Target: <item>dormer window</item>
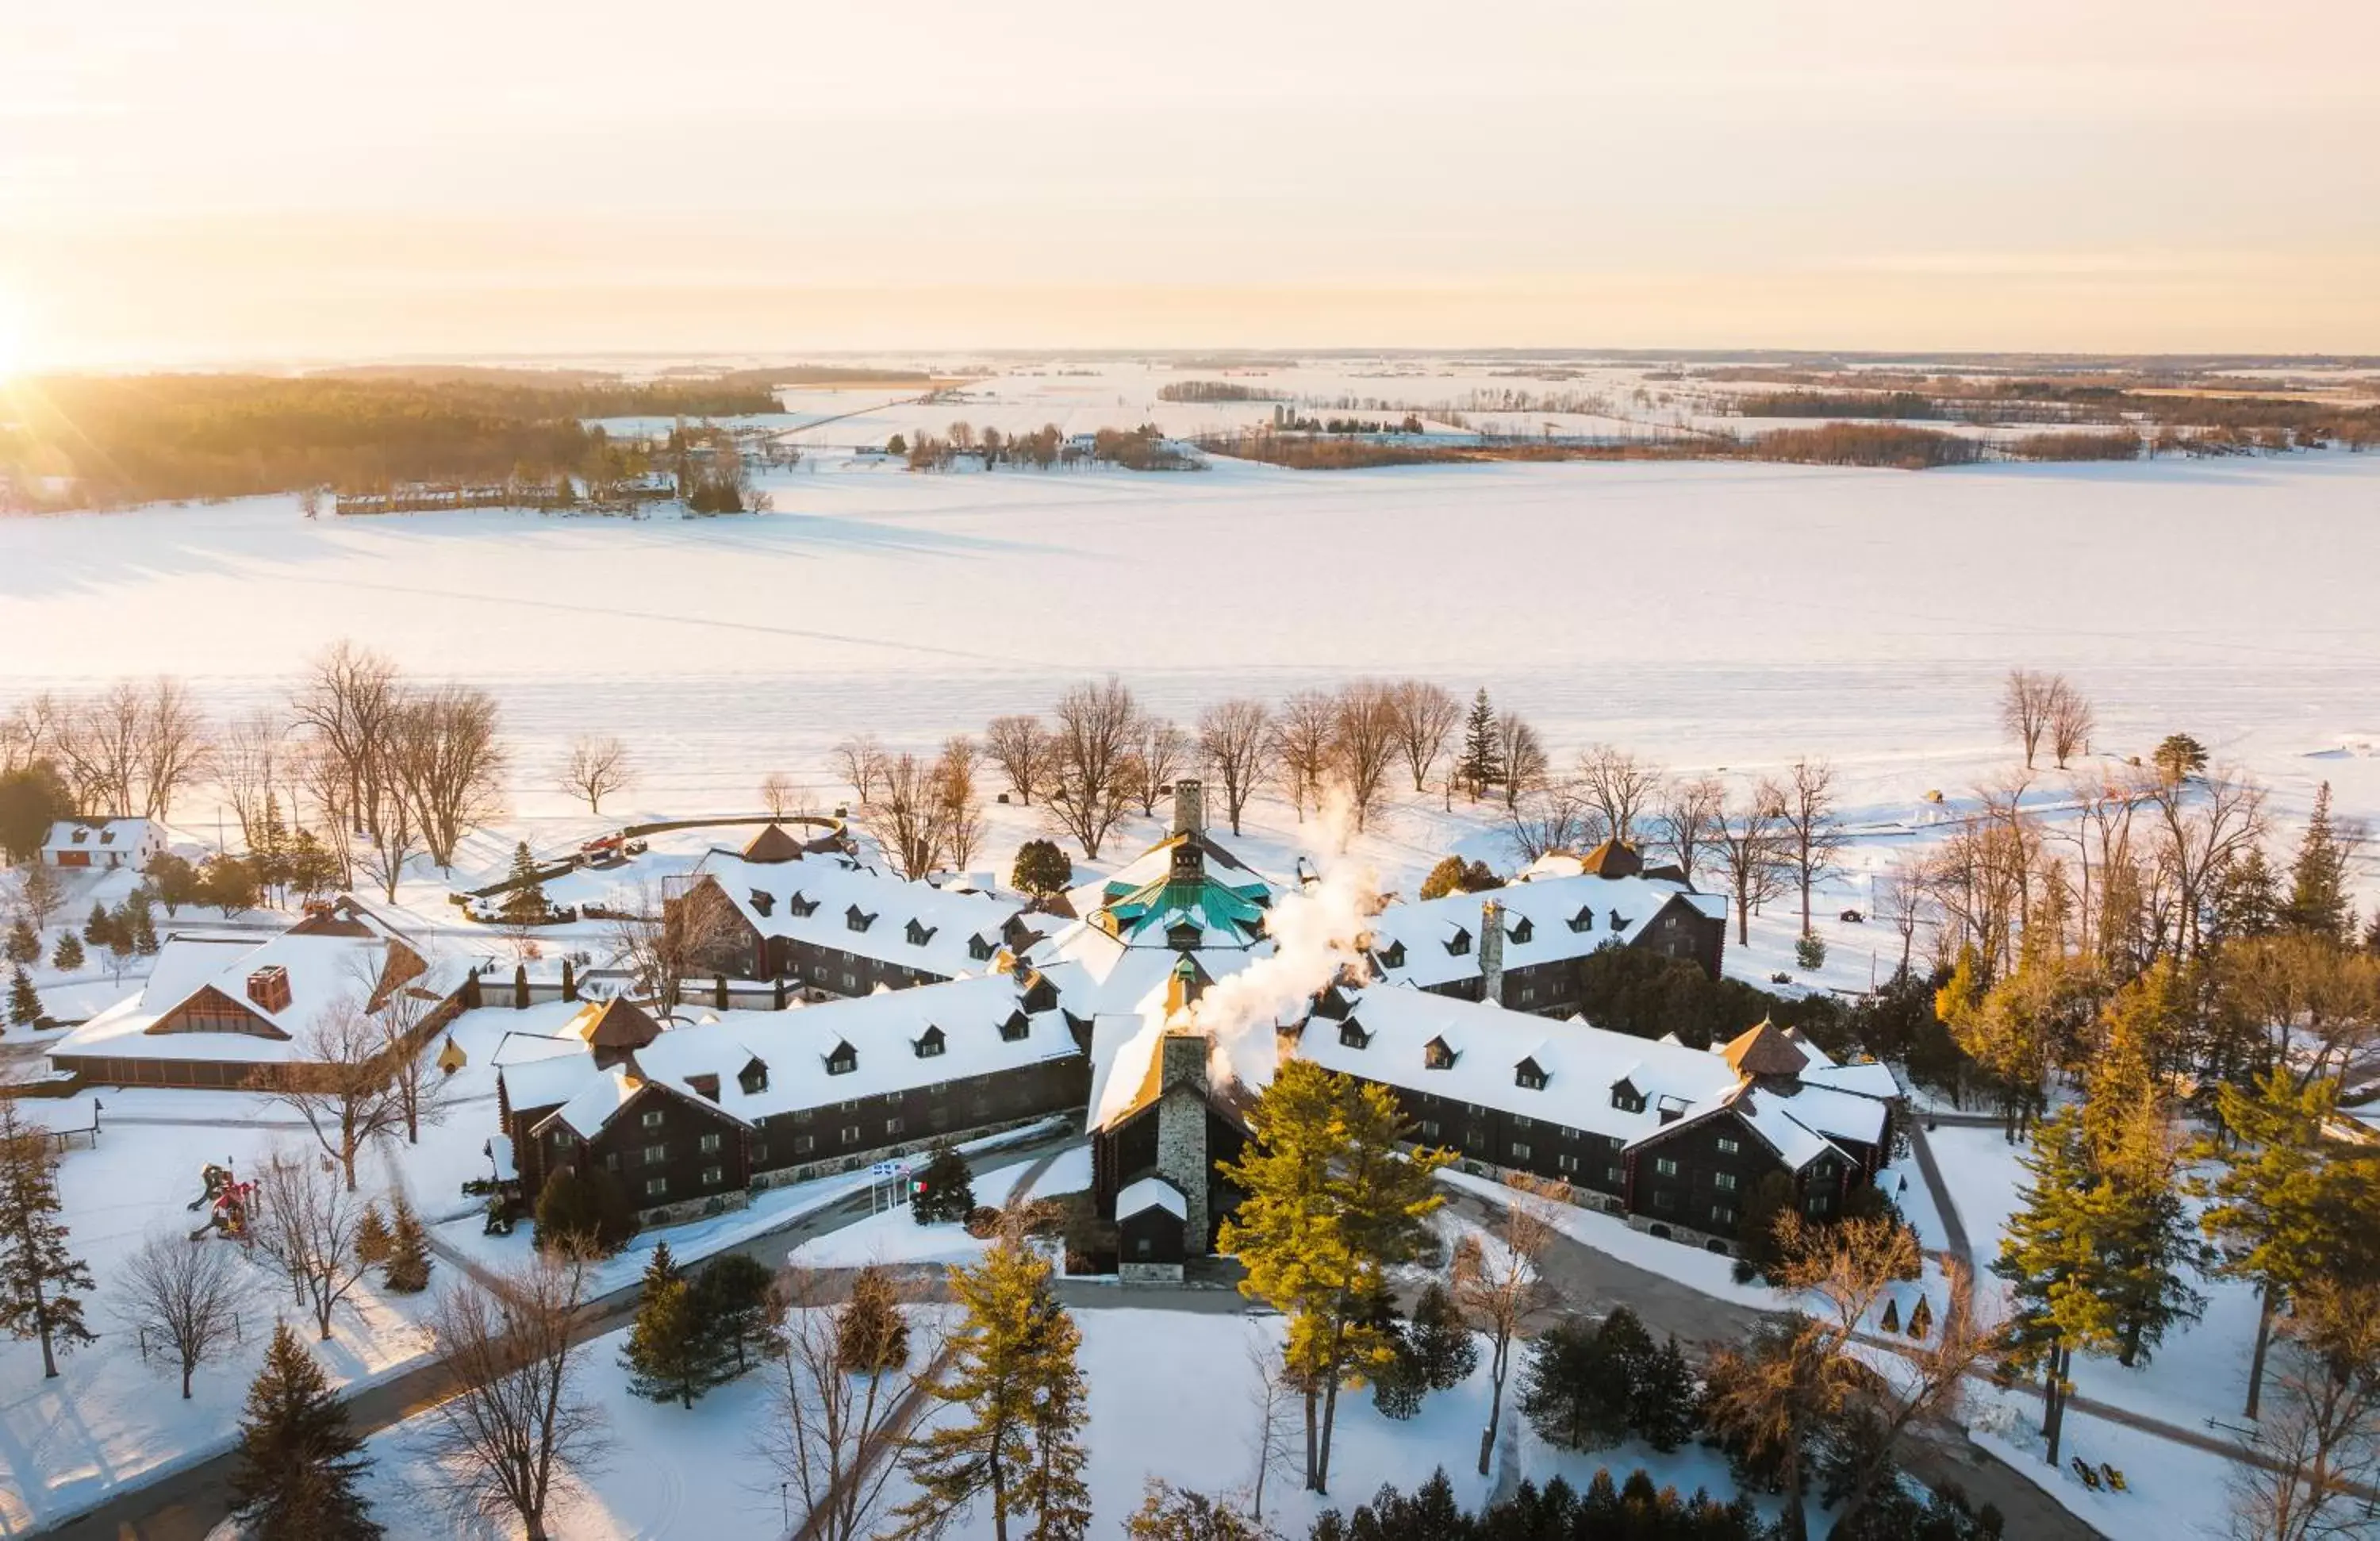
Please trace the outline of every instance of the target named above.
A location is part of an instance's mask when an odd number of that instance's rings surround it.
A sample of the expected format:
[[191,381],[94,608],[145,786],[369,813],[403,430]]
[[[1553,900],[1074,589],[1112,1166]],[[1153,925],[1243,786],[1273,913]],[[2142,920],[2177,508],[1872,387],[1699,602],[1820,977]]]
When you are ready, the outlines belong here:
[[938,928],[928,927],[914,918],[906,925],[905,931],[906,939],[913,945],[922,946],[929,942]]
[[845,916],[847,928],[855,932],[865,932],[871,927],[876,916],[863,912],[855,904],[848,909]]
[[1458,928],[1453,935],[1446,940],[1445,947],[1449,954],[1457,956],[1467,955],[1471,950],[1471,935],[1467,929]]
[[1000,1036],[1003,1041],[1014,1042],[1025,1040],[1030,1035],[1030,1020],[1022,1010],[1014,1013],[999,1025]]
[[1623,930],[1631,924],[1630,919],[1621,915],[1621,914],[1614,908],[1609,914],[1609,927],[1615,933]]
[[787,898],[789,914],[795,917],[806,918],[813,915],[819,906],[819,902],[808,898],[797,890]]
[[1630,1081],[1624,1079],[1613,1085],[1611,1091],[1611,1105],[1617,1110],[1632,1113],[1641,1113],[1645,1110],[1647,1099]]
[[1522,916],[1511,928],[1510,935],[1512,941],[1517,944],[1525,944],[1532,940],[1534,933],[1533,920],[1526,916]]
[[714,1074],[701,1074],[687,1076],[687,1084],[690,1089],[698,1095],[714,1102],[719,1101],[721,1087],[720,1077]]
[[1359,1050],[1367,1048],[1372,1036],[1354,1019],[1350,1018],[1342,1024],[1339,1035],[1340,1042],[1344,1046]]
[[756,889],[750,892],[749,901],[751,908],[761,917],[769,917],[773,911],[774,897],[767,892]]
[[938,1057],[944,1053],[946,1047],[946,1037],[939,1025],[929,1025],[913,1044],[917,1057],[921,1058]]
[[826,1057],[826,1066],[829,1075],[840,1075],[855,1072],[856,1067],[856,1051],[846,1042],[839,1042],[835,1049]]
[[1455,1052],[1442,1037],[1433,1038],[1424,1047],[1425,1067],[1431,1070],[1446,1070],[1453,1067],[1457,1056]]
[[978,962],[989,961],[993,957],[996,951],[995,943],[979,933],[969,938],[967,947],[970,958]]
[[1572,931],[1578,933],[1591,933],[1595,928],[1595,917],[1592,905],[1584,907],[1567,922]]
[[1546,1088],[1548,1079],[1548,1075],[1533,1058],[1527,1058],[1519,1062],[1515,1069],[1515,1085],[1525,1089],[1541,1090]]
[[1383,967],[1392,969],[1402,968],[1405,965],[1406,954],[1404,943],[1401,940],[1393,941],[1378,955]]
[[1197,923],[1184,920],[1169,928],[1166,934],[1169,947],[1184,952],[1197,949],[1203,940],[1203,929]]
[[745,1095],[751,1096],[766,1091],[769,1084],[767,1067],[764,1062],[755,1059],[748,1062],[739,1074],[738,1079],[740,1087]]

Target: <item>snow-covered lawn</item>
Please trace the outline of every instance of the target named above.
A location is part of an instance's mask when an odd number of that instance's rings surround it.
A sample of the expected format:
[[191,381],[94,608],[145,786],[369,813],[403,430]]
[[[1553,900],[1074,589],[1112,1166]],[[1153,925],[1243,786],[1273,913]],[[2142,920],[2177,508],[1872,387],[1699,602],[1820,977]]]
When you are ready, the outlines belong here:
[[[907,1206],[892,1207],[793,1249],[789,1262],[806,1268],[856,1268],[869,1264],[968,1263],[980,1256],[992,1243],[970,1236],[959,1222],[919,1225]],[[1034,1163],[1016,1162],[977,1172],[971,1179],[977,1205],[999,1208],[1012,1197],[1054,1195],[1087,1186],[1089,1181],[1089,1148],[1087,1144],[1063,1152],[1043,1177],[1020,1194],[1017,1185]],[[1060,1168],[1080,1169],[1080,1181],[1065,1182]]]
[[[2213,1453],[2179,1446],[2154,1435],[2071,1410],[2067,1415],[2060,1466],[2053,1470],[2043,1462],[2044,1443],[2038,1433],[2039,1403],[2006,1398],[2003,1411],[1992,1411],[1996,1400],[1986,1391],[1976,1396],[1969,1413],[1973,1438],[2113,1541],[2168,1541],[2230,1535],[2232,1462]],[[2091,1492],[2069,1464],[2077,1457],[2095,1466],[2108,1463],[2125,1475],[2129,1490]]]

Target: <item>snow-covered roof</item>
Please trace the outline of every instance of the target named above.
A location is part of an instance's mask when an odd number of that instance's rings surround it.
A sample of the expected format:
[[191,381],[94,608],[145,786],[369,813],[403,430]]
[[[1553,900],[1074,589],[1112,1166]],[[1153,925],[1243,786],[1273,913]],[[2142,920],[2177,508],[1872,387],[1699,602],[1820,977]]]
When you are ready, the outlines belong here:
[[[1885,1102],[1843,1089],[1755,1083],[1740,1076],[1720,1054],[1597,1028],[1579,1019],[1556,1024],[1537,1015],[1389,984],[1338,991],[1345,1014],[1335,1018],[1318,1009],[1303,1026],[1295,1052],[1329,1069],[1526,1117],[1635,1145],[1731,1107],[1797,1171],[1840,1138],[1878,1143],[1887,1115]],[[1524,1061],[1544,1079],[1541,1086],[1524,1083],[1521,1073]],[[1425,1054],[1432,1044],[1442,1044],[1452,1059]]]
[[[468,965],[433,956],[378,912],[353,901],[342,901],[333,916],[312,916],[266,940],[176,933],[162,941],[152,973],[139,993],[100,1013],[50,1046],[51,1054],[264,1062],[298,1061],[309,1030],[341,1003],[368,1009],[391,984],[392,956],[404,960],[402,988],[443,999],[463,986]],[[165,1019],[209,989],[266,1024],[271,1032],[160,1030]],[[250,989],[250,980],[269,970],[279,970],[287,1002]]]
[[1814,1064],[1803,1072],[1801,1078],[1805,1086],[1827,1086],[1873,1098],[1892,1099],[1904,1095],[1890,1068],[1880,1062],[1869,1061],[1846,1064]]
[[540,1132],[558,1122],[583,1138],[590,1138],[599,1134],[615,1113],[643,1089],[644,1083],[623,1067],[615,1065],[592,1076],[567,1102],[537,1127]]
[[697,873],[713,878],[745,919],[762,936],[788,938],[949,977],[985,972],[1023,906],[1010,899],[901,880],[833,853],[810,853],[797,860],[753,862],[733,853],[713,850],[698,865]]
[[1148,1175],[1126,1185],[1118,1193],[1114,1211],[1119,1221],[1151,1207],[1161,1208],[1178,1219],[1187,1218],[1187,1199],[1173,1183],[1160,1176]]
[[1373,920],[1371,953],[1380,977],[1426,989],[1479,974],[1479,938],[1488,902],[1500,905],[1506,935],[1502,960],[1507,970],[1584,956],[1608,941],[1636,941],[1667,906],[1675,902],[1702,916],[1724,920],[1727,897],[1693,892],[1674,880],[1645,877],[1609,878],[1582,874],[1536,877],[1495,890],[1386,906]]
[[1265,935],[1266,913],[1274,897],[1274,885],[1210,836],[1197,831],[1168,836],[1100,883],[1075,890],[1070,896],[1086,922],[1125,947],[1235,950],[1255,946]]
[[[784,1011],[727,1011],[663,1032],[619,1065],[598,1072],[590,1049],[565,1037],[565,1052],[552,1055],[522,1044],[512,1061],[511,1037],[497,1053],[508,1097],[516,1110],[564,1102],[565,1116],[618,1072],[704,1099],[747,1123],[784,1112],[1021,1068],[1080,1053],[1061,1012],[1026,1013],[1017,977],[992,974]],[[847,1047],[850,1069],[833,1073],[829,1065]],[[746,1084],[745,1072],[757,1062],[763,1071]],[[582,1135],[594,1131],[567,1117]]]
[[86,820],[74,819],[53,822],[42,849],[46,854],[77,850],[92,852],[110,851],[138,852],[164,843],[163,834],[151,819],[137,818]]

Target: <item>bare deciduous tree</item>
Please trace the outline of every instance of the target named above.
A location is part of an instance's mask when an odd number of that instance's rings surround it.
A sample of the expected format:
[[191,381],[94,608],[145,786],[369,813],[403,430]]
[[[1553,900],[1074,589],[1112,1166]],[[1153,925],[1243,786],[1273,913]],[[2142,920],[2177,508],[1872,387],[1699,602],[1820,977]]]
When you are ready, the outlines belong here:
[[1346,792],[1359,831],[1366,828],[1383,794],[1388,775],[1399,750],[1398,717],[1391,687],[1374,680],[1356,680],[1345,686],[1335,699],[1328,754],[1329,772]]
[[1725,787],[1718,779],[1707,776],[1675,780],[1664,788],[1651,822],[1660,847],[1668,851],[1690,885],[1697,881],[1719,838],[1725,817]]
[[964,869],[972,863],[982,842],[986,829],[975,775],[979,755],[972,739],[962,734],[947,740],[934,768],[934,778],[941,810],[945,851],[951,866]]
[[599,815],[601,798],[634,785],[638,775],[627,744],[616,736],[583,734],[575,737],[556,779],[560,790],[589,801],[590,813]]
[[1428,773],[1442,752],[1456,724],[1461,721],[1463,709],[1461,701],[1442,686],[1418,679],[1404,679],[1391,686],[1390,698],[1394,715],[1395,733],[1416,793],[1426,791]]
[[[904,1403],[936,1357],[929,1343],[896,1341],[874,1310],[855,1308],[855,1294],[873,1291],[880,1308],[901,1311],[911,1299],[884,1270],[865,1270],[854,1279],[794,1268],[780,1275],[771,1295],[779,1377],[770,1392],[772,1416],[759,1437],[759,1449],[780,1473],[809,1518],[808,1534],[822,1541],[865,1541],[888,1515],[886,1499],[902,1468],[894,1449],[903,1434]],[[913,1313],[909,1337],[922,1335],[931,1318]]]
[[381,655],[343,638],[312,661],[293,699],[294,716],[326,749],[346,782],[346,794],[337,804],[353,829],[368,834],[377,831],[382,808],[393,795],[386,752],[393,724],[404,698],[403,682],[395,663]]
[[145,817],[162,819],[170,817],[173,797],[205,772],[211,764],[212,745],[206,722],[180,681],[162,674],[152,682],[142,703],[136,764],[141,785],[141,811]]
[[1540,779],[1539,783],[1509,803],[1506,826],[1520,857],[1526,863],[1555,853],[1577,854],[1590,848],[1601,838],[1600,815],[1581,795],[1575,784],[1566,780]]
[[1154,817],[1156,803],[1174,780],[1195,764],[1196,744],[1189,734],[1169,719],[1145,718],[1138,724],[1133,739],[1132,758],[1135,769],[1134,795],[1140,804],[1144,817]]
[[1327,766],[1336,713],[1336,702],[1329,694],[1319,691],[1299,691],[1285,698],[1271,722],[1270,757],[1301,822],[1307,801],[1316,795]]
[[1504,772],[1504,798],[1508,810],[1515,805],[1522,795],[1544,780],[1551,762],[1535,728],[1515,712],[1508,710],[1498,717],[1497,726],[1500,758]]
[[1502,1219],[1493,1233],[1498,1245],[1492,1253],[1467,1232],[1456,1247],[1453,1273],[1456,1300],[1473,1329],[1489,1338],[1491,1397],[1488,1422],[1482,1433],[1478,1462],[1483,1475],[1491,1462],[1514,1342],[1557,1298],[1542,1278],[1539,1260],[1556,1233],[1548,1205],[1572,1201],[1568,1184],[1518,1176],[1512,1178]]
[[2022,746],[2026,769],[2034,767],[2040,743],[2048,726],[2057,675],[2019,668],[2010,670],[2005,679],[1998,710],[2000,725]]
[[2062,675],[2053,676],[2048,711],[2047,733],[2056,767],[2063,770],[2074,757],[2085,751],[2095,727],[2095,713],[2087,698]]
[[638,885],[632,909],[613,922],[610,938],[616,954],[649,995],[655,1012],[666,1022],[674,1020],[681,1008],[684,985],[688,979],[726,967],[738,925],[733,904],[710,880],[694,881],[674,896],[645,881]]
[[299,1114],[326,1155],[338,1164],[348,1193],[357,1191],[357,1157],[369,1142],[403,1125],[404,1114],[391,1090],[384,1030],[353,996],[344,995],[324,1004],[296,1037],[291,1060],[259,1070],[251,1085],[270,1100]]
[[392,946],[386,962],[376,974],[368,965],[358,968],[357,979],[376,1033],[394,1116],[391,1126],[402,1125],[407,1144],[419,1145],[420,1125],[443,1122],[446,1075],[423,1050],[426,1021],[440,1003],[436,994],[413,983],[427,970],[429,961],[400,946]]
[[1633,843],[1638,817],[1648,812],[1664,782],[1661,768],[1628,751],[1608,744],[1597,744],[1585,750],[1579,758],[1578,778],[1585,796],[1599,809],[1611,838],[1623,843]]
[[871,807],[873,823],[885,856],[899,876],[920,881],[935,869],[947,843],[946,802],[934,767],[909,752],[887,758],[879,777],[883,793]]
[[580,1393],[578,1371],[585,1350],[576,1328],[588,1288],[589,1264],[576,1255],[546,1253],[487,1288],[468,1280],[442,1292],[428,1323],[436,1352],[455,1377],[455,1393],[430,1409],[419,1446],[446,1475],[446,1499],[458,1518],[518,1519],[530,1541],[549,1541],[545,1511],[557,1475],[595,1471],[607,1447],[601,1409]]
[[989,758],[1000,768],[1022,805],[1031,806],[1034,796],[1043,791],[1051,769],[1053,738],[1041,719],[1029,713],[994,717],[986,729],[985,746]]
[[1718,831],[1718,851],[1736,910],[1739,946],[1747,943],[1750,913],[1785,891],[1787,878],[1783,790],[1773,781],[1764,777],[1750,789],[1748,795],[1725,817]]
[[1900,939],[1900,977],[1909,976],[1915,934],[1924,921],[1930,900],[1923,868],[1912,860],[1900,860],[1888,867],[1882,875],[1877,891],[1883,911],[1881,917],[1891,925]]
[[449,684],[408,695],[392,721],[387,760],[394,783],[410,808],[425,851],[442,869],[451,870],[456,846],[471,828],[500,812],[506,752],[499,733],[500,713],[493,697],[475,686]]
[[1134,730],[1141,716],[1131,691],[1113,674],[1102,681],[1077,685],[1062,694],[1052,714],[1056,720],[1046,798],[1051,816],[1083,847],[1087,859],[1097,860],[1100,846],[1122,816],[1132,789]]
[[862,806],[873,803],[875,791],[888,764],[886,753],[873,735],[862,734],[845,738],[836,745],[833,754],[835,763],[844,781],[849,783]]
[[1226,700],[1201,712],[1198,729],[1198,747],[1204,763],[1212,770],[1223,788],[1226,811],[1234,836],[1240,834],[1244,807],[1263,777],[1270,746],[1270,711],[1261,700],[1243,698]]
[[332,1314],[363,1277],[366,1265],[357,1252],[356,1240],[367,1205],[350,1187],[342,1185],[333,1162],[298,1152],[276,1150],[259,1167],[249,1232],[259,1251],[274,1262],[315,1318],[321,1341],[330,1341]]
[[1801,935],[1812,935],[1812,894],[1815,886],[1836,871],[1835,858],[1844,841],[1838,817],[1833,769],[1828,761],[1801,758],[1794,763],[1782,788],[1780,810],[1786,850],[1801,896]]
[[761,782],[759,790],[761,806],[772,819],[781,819],[801,809],[808,795],[786,772],[770,772]]
[[1276,1472],[1287,1472],[1298,1451],[1299,1424],[1305,1393],[1265,1332],[1251,1332],[1245,1353],[1254,1377],[1249,1401],[1257,1421],[1251,1444],[1257,1468],[1251,1486],[1251,1519],[1260,1527],[1268,1479]]
[[2220,877],[2261,841],[2265,829],[2263,785],[2235,770],[2216,769],[2192,781],[2144,780],[2138,785],[2156,837],[2156,857],[2172,880],[2177,950],[2185,960],[2197,957],[2204,939],[2204,921]]
[[215,776],[239,823],[244,844],[251,851],[259,846],[268,803],[273,800],[286,770],[288,727],[277,712],[260,707],[235,718],[225,726],[214,759]]
[[2275,1380],[2254,1430],[2243,1443],[2234,1481],[2233,1535],[2240,1541],[2325,1541],[2369,1534],[2370,1511],[2361,1494],[2380,1482],[2380,1289],[2323,1281],[2300,1291],[2283,1329]]
[[117,1292],[122,1318],[146,1342],[158,1342],[179,1370],[182,1400],[191,1399],[194,1371],[222,1352],[239,1333],[239,1311],[248,1294],[248,1280],[236,1249],[167,1230],[152,1233],[120,1268]]

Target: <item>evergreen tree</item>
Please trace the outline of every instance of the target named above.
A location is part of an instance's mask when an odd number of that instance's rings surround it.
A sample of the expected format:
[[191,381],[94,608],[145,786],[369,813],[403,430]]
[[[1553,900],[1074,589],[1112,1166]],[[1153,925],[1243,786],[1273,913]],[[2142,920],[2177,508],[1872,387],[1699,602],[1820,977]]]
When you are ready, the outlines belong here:
[[405,1195],[400,1192],[394,1198],[394,1220],[391,1228],[383,1278],[386,1287],[398,1293],[419,1293],[428,1288],[432,1265],[424,1226]]
[[1413,1310],[1408,1335],[1427,1388],[1437,1390],[1451,1390],[1464,1382],[1478,1365],[1478,1346],[1451,1292],[1439,1281],[1432,1280],[1419,1296]]
[[550,912],[550,905],[542,888],[538,868],[525,842],[516,842],[506,880],[510,885],[501,904],[500,912],[507,925],[525,928],[543,924]]
[[1343,1383],[1359,1382],[1387,1363],[1392,1351],[1386,1334],[1366,1319],[1368,1304],[1381,1292],[1388,1270],[1417,1256],[1426,1237],[1425,1219],[1443,1202],[1432,1174],[1452,1158],[1449,1151],[1400,1149],[1405,1131],[1393,1094],[1382,1086],[1333,1074],[1307,1059],[1285,1062],[1250,1114],[1257,1135],[1222,1175],[1247,1196],[1220,1231],[1220,1250],[1238,1256],[1246,1268],[1241,1292],[1272,1304],[1289,1318],[1288,1365],[1305,1385],[1308,1438],[1305,1486],[1326,1492],[1337,1395]]
[[549,1176],[539,1195],[533,1217],[535,1244],[540,1249],[586,1248],[606,1255],[616,1253],[636,1232],[635,1217],[625,1189],[614,1175],[599,1167],[585,1174],[566,1165]]
[[1503,779],[1498,720],[1486,687],[1477,691],[1465,721],[1463,743],[1456,762],[1457,775],[1475,802],[1484,795],[1487,788]]
[[1700,1383],[1673,1334],[1658,1346],[1641,1351],[1630,1366],[1629,1423],[1632,1432],[1659,1451],[1674,1451],[1693,1438],[1700,1423]]
[[740,1252],[727,1252],[712,1259],[697,1277],[695,1292],[698,1316],[722,1361],[733,1356],[733,1374],[743,1374],[766,1335],[766,1316],[773,1276],[766,1266]]
[[[1565,1315],[1534,1342],[1523,1377],[1520,1410],[1547,1442],[1571,1450],[1595,1450],[1616,1444],[1626,1438],[1629,1424],[1628,1378],[1613,1361],[1621,1338],[1606,1339],[1604,1329],[1582,1315]],[[1631,1311],[1616,1308],[1605,1325],[1623,1318],[1639,1337],[1645,1336]]]
[[42,953],[41,939],[28,917],[19,915],[10,927],[5,947],[5,958],[8,963],[21,966],[38,962]]
[[1011,1520],[1030,1520],[1029,1536],[1056,1538],[1081,1535],[1071,1523],[1081,1477],[1078,1433],[1085,1418],[1073,1355],[1080,1336],[1050,1292],[1050,1264],[1014,1235],[1002,1237],[974,1267],[953,1267],[948,1279],[964,1316],[950,1341],[949,1369],[927,1388],[953,1413],[911,1444],[907,1462],[920,1492],[898,1512],[911,1527],[930,1528],[988,1499],[992,1535],[1009,1541]]
[[513,1002],[515,1009],[525,1011],[532,1004],[525,961],[516,964],[513,985]]
[[2216,878],[2207,940],[2212,943],[2271,934],[2282,916],[2282,903],[2272,869],[2260,848],[2252,846],[2244,856],[2231,865]]
[[628,1387],[634,1394],[660,1403],[676,1400],[689,1411],[698,1398],[724,1378],[722,1352],[702,1318],[697,1294],[662,1242],[656,1248],[642,1279],[638,1308],[621,1363],[631,1374]]
[[57,1377],[56,1353],[95,1340],[84,1324],[81,1301],[73,1292],[96,1288],[90,1268],[67,1250],[67,1230],[53,1218],[63,1209],[55,1189],[55,1164],[44,1132],[22,1125],[13,1099],[0,1098],[0,1328],[16,1339],[38,1339],[42,1345],[45,1377]]
[[369,1517],[369,1504],[355,1488],[370,1462],[320,1366],[286,1323],[277,1325],[263,1365],[249,1392],[238,1450],[239,1462],[231,1483],[235,1514],[251,1541],[377,1541],[383,1529]]
[[2244,1415],[2257,1417],[2274,1321],[2295,1288],[2313,1278],[2380,1274],[2380,1209],[2365,1161],[2333,1161],[2325,1134],[2337,1102],[2337,1082],[2316,1081],[2299,1088],[2287,1069],[2274,1069],[2249,1089],[2228,1085],[2218,1087],[2217,1115],[2229,1144],[2207,1143],[2194,1154],[2220,1164],[2211,1177],[2195,1185],[2209,1201],[2199,1220],[2214,1245],[2222,1274],[2255,1284],[2260,1304]]
[[91,912],[82,929],[82,938],[89,945],[103,948],[107,946],[115,934],[114,919],[102,903],[94,899]]
[[12,971],[9,989],[8,1021],[11,1025],[30,1029],[38,1026],[42,1015],[42,1007],[38,991],[25,967],[19,964]]
[[2289,930],[2342,942],[2351,934],[2352,916],[2347,893],[2349,844],[2332,822],[2330,784],[2325,781],[2318,789],[2309,822],[2290,868],[2290,894],[2280,915]]
[[2178,783],[2204,770],[2208,762],[2208,753],[2202,744],[2188,734],[2177,733],[2168,735],[2159,743],[2153,755],[2153,763],[2168,783]]
[[69,973],[79,971],[85,965],[86,958],[83,942],[75,932],[68,930],[61,934],[52,956],[52,967],[59,972]]
[[2113,1051],[2100,1062],[2111,1074],[2095,1077],[2083,1122],[2098,1187],[2094,1241],[2099,1252],[2101,1289],[2113,1316],[2119,1363],[2129,1367],[2146,1362],[2168,1331],[2180,1321],[2195,1319],[2204,1308],[2204,1298],[2184,1281],[2183,1273],[2199,1263],[2198,1236],[2185,1195],[2183,1147],[2176,1129],[2172,1101],[2162,1081],[2152,1076],[2142,1086],[2117,1083],[2113,1072],[2121,1061]]
[[853,1280],[848,1297],[838,1310],[836,1364],[846,1373],[863,1375],[897,1369],[906,1365],[909,1358],[908,1325],[892,1279],[880,1265],[864,1266]]
[[2058,1110],[2036,1124],[2029,1152],[2021,1159],[2029,1178],[2020,1192],[2020,1207],[2010,1217],[1992,1271],[2010,1283],[2017,1309],[2010,1323],[2012,1365],[2043,1374],[2049,1463],[2057,1464],[2065,1401],[2071,1389],[2070,1365],[2076,1351],[2101,1354],[2115,1348],[2119,1331],[2100,1249],[2107,1209],[2106,1187],[2094,1179],[2087,1137],[2079,1118],[2070,1109]]
[[170,919],[177,915],[179,906],[198,902],[200,887],[197,870],[188,859],[169,852],[160,854],[151,859],[145,875]]
[[357,1227],[353,1248],[357,1260],[365,1266],[375,1267],[384,1264],[389,1258],[393,1244],[390,1227],[377,1202],[367,1203]]
[[936,1144],[925,1170],[917,1176],[910,1206],[914,1221],[920,1225],[963,1221],[976,1206],[969,1168],[965,1157],[947,1142]]

